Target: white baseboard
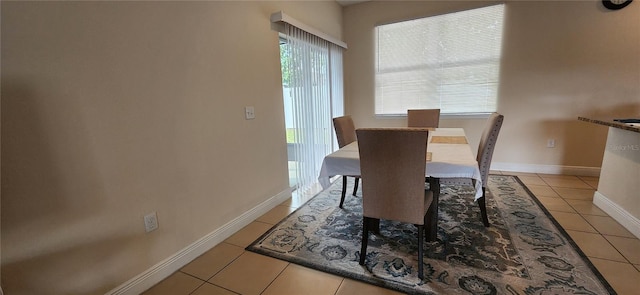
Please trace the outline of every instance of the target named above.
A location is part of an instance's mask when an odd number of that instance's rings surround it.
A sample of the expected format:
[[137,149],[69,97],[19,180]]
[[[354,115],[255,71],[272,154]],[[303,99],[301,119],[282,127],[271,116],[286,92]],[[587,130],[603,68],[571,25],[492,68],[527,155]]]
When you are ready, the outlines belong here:
[[549,165],[529,164],[515,163],[493,162],[491,166],[491,170],[513,172],[530,173],[555,174],[585,176],[593,176],[598,177],[600,174],[600,167],[567,166],[557,165]]
[[602,210],[611,216],[615,220],[637,237],[640,238],[640,220],[629,213],[617,204],[613,202],[608,198],[597,191],[596,191],[594,195],[593,203]]
[[212,248],[250,223],[287,199],[291,197],[291,189],[286,189],[262,203],[246,212],[219,228],[206,235],[190,245],[126,282],[105,294],[109,295],[135,295],[140,294],[172,274],[196,258]]

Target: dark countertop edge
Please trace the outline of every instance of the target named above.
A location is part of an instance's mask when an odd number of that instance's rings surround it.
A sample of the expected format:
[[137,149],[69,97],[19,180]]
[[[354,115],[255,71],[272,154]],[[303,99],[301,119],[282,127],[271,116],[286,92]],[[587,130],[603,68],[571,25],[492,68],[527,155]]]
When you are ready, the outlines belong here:
[[597,119],[582,117],[578,117],[578,120],[596,124],[612,127],[621,129],[633,132],[640,133],[640,128],[627,125],[623,123],[613,121],[613,119]]

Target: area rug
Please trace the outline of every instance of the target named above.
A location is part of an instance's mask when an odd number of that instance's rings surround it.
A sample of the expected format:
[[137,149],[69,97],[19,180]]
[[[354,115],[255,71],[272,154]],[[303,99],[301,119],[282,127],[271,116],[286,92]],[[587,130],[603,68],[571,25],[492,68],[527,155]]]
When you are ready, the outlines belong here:
[[516,176],[490,175],[488,186],[487,209],[491,226],[486,229],[482,224],[478,206],[473,200],[473,188],[464,186],[442,186],[441,191],[437,241],[425,243],[424,280],[417,277],[417,228],[413,225],[381,220],[379,234],[370,233],[365,266],[359,265],[362,228],[362,211],[361,196],[347,196],[342,210],[338,207],[342,185],[340,179],[328,189],[318,194],[250,245],[247,250],[326,272],[410,294],[616,294],[564,231]]

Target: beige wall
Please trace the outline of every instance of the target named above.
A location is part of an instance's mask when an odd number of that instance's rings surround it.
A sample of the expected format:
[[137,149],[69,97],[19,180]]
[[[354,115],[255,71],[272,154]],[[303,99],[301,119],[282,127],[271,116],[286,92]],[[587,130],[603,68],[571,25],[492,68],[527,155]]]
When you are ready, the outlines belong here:
[[[640,116],[640,5],[633,4],[620,11],[606,11],[598,1],[511,1],[506,4],[505,32],[499,94],[498,111],[506,116],[493,160],[494,164],[517,169],[534,169],[554,167],[600,167],[608,129],[577,121],[577,116]],[[357,4],[344,9],[344,35],[349,48],[345,55],[345,82],[346,112],[352,115],[357,126],[405,126],[406,118],[383,118],[374,116],[374,57],[373,34],[375,25],[482,6],[496,2],[428,1],[381,1]],[[464,127],[473,144],[477,144],[485,119],[445,118],[441,120],[441,127]],[[556,148],[545,148],[548,138],[556,139]]]
[[[277,33],[270,29],[269,14],[280,10],[337,38],[342,38],[342,9],[336,2],[2,2],[2,171],[2,284],[7,294],[101,294],[132,278],[269,198],[288,189],[287,162]],[[145,235],[142,216],[157,210],[160,228]],[[256,120],[244,120],[244,106],[255,106]]]

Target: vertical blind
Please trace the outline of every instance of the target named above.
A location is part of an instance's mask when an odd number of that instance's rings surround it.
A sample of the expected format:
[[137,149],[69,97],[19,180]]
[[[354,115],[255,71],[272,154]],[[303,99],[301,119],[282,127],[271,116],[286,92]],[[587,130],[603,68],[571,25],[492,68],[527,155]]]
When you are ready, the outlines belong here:
[[333,117],[341,114],[343,102],[342,48],[334,44],[289,24],[285,22],[284,29],[285,46],[288,53],[288,62],[282,69],[288,73],[288,85],[283,86],[290,96],[292,105],[294,129],[293,138],[294,143],[290,150],[297,165],[296,174],[298,190],[304,191],[316,183],[324,156],[330,153],[335,149],[332,122]]
[[496,110],[503,26],[504,4],[390,24],[376,26],[375,97],[375,113],[381,115],[406,114],[407,109],[438,108],[444,113],[488,113]]

